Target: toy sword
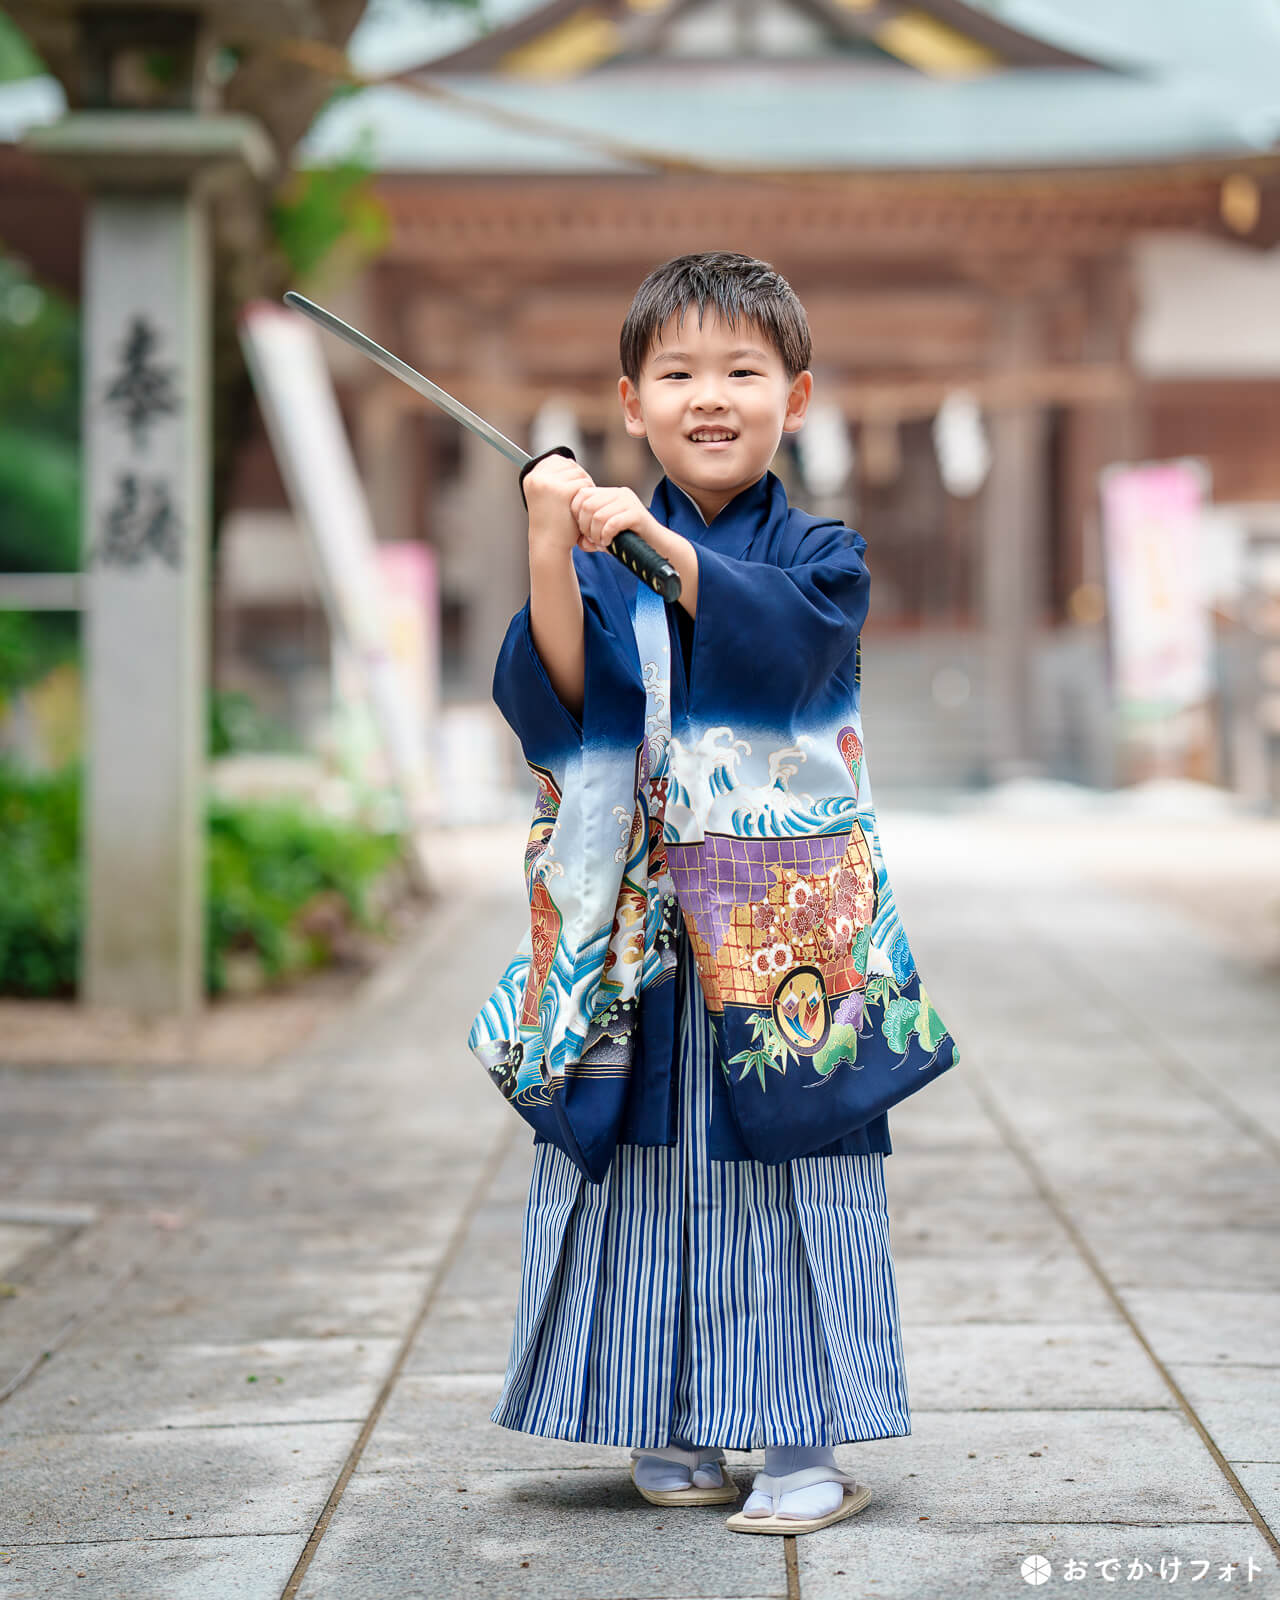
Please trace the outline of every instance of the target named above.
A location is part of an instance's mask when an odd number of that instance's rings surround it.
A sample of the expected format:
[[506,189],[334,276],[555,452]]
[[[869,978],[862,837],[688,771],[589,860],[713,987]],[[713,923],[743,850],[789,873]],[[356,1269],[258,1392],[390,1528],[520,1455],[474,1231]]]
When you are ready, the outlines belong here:
[[[521,483],[527,470],[543,456],[533,457],[460,402],[389,351],[329,311],[296,292],[288,290],[283,297],[286,304],[304,314],[363,353],[485,441],[521,468]],[[608,549],[619,561],[667,601],[676,602],[682,589],[678,571],[637,533],[625,530],[614,537]],[[576,459],[567,445],[543,454],[557,453]]]

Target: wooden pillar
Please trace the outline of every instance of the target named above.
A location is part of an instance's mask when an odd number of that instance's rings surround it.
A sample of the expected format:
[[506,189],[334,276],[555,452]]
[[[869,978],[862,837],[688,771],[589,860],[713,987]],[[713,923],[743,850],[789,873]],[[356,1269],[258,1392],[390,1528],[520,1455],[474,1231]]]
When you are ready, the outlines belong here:
[[[467,680],[475,697],[489,700],[494,664],[509,621],[528,596],[527,517],[518,485],[518,469],[480,438],[465,430],[462,442],[462,469],[465,485],[467,555],[464,563],[470,579],[465,655]],[[467,368],[476,374],[481,393],[499,395],[505,383],[514,386],[518,374],[512,369],[507,330],[509,306],[496,289],[488,295],[479,290],[472,296],[473,330],[467,353]],[[500,401],[486,405],[486,420],[518,444],[525,442],[528,420],[514,403],[503,405]]]
[[[1136,387],[1126,396],[1074,407],[1065,420],[1062,486],[1062,516],[1069,554],[1066,576],[1064,635],[1072,639],[1077,662],[1075,677],[1079,724],[1078,739],[1085,778],[1099,787],[1112,788],[1124,767],[1117,731],[1113,729],[1108,674],[1106,585],[1099,488],[1100,472],[1111,463],[1140,460],[1145,450]],[[1085,320],[1078,351],[1081,360],[1128,366],[1134,302],[1131,265],[1126,253],[1089,262],[1082,275]]]
[[421,523],[420,496],[421,479],[416,458],[420,429],[417,406],[411,394],[394,380],[378,380],[361,393],[356,416],[357,454],[375,531],[381,541],[416,537]]
[[[1026,405],[995,411],[990,418],[992,465],[982,501],[980,609],[984,631],[985,768],[992,782],[1040,773],[1032,724],[1032,661],[1034,633],[1042,617],[1045,577],[1047,474],[1047,419],[1043,408]],[[1001,295],[996,305],[994,366],[1011,372],[1035,365],[1041,348],[1041,311],[1032,292],[1017,286]]]
[[[1100,471],[1110,463],[1139,460],[1145,451],[1136,390],[1114,401],[1079,408],[1072,414],[1072,510],[1077,522],[1079,540],[1078,561],[1079,581],[1085,585],[1105,586],[1098,485]],[[1082,360],[1130,365],[1130,329],[1135,311],[1131,265],[1126,254],[1093,263],[1088,277],[1088,321],[1081,348]]]

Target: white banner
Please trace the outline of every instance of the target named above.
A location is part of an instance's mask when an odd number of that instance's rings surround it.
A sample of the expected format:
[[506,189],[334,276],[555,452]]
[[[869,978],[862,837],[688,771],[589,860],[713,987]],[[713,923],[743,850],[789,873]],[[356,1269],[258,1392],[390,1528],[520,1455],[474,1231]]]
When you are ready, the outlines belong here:
[[241,340],[274,451],[293,506],[308,535],[330,623],[349,658],[357,664],[394,784],[401,798],[420,877],[426,882],[425,832],[432,815],[431,788],[415,693],[392,649],[392,627],[373,527],[317,333],[307,319],[283,306],[259,300],[247,306],[241,316]]

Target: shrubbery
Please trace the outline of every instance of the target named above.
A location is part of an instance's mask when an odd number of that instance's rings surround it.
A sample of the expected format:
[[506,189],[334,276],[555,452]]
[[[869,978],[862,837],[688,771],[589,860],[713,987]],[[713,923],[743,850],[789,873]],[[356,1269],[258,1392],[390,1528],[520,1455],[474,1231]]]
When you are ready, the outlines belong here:
[[78,961],[80,910],[80,880],[78,852],[79,780],[73,768],[53,777],[21,775],[0,764],[0,993],[48,997],[75,992]]
[[[403,860],[401,839],[331,820],[294,802],[236,802],[214,798],[208,805],[206,988],[213,995],[227,988],[229,962],[240,956],[258,962],[266,979],[281,980],[328,961],[349,925],[369,929],[378,924],[377,889]],[[80,774],[71,767],[51,777],[27,775],[0,763],[0,993],[32,997],[72,995],[77,981],[81,915],[79,848]]]

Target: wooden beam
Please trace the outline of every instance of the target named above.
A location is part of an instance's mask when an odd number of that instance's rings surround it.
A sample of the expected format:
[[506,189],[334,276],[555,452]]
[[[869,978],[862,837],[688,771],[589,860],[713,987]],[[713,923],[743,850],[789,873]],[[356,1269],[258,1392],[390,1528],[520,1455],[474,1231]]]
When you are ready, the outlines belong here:
[[[985,412],[1001,412],[1052,406],[1109,406],[1134,394],[1136,383],[1128,369],[1117,362],[1082,365],[1046,365],[1011,371],[959,371],[953,376],[886,381],[845,378],[820,384],[822,398],[836,402],[850,421],[902,421],[928,419],[935,415],[947,394],[958,387],[972,392]],[[589,427],[610,427],[619,421],[619,402],[613,385],[544,379],[486,380],[464,372],[432,372],[432,379],[484,417],[499,412],[529,416],[551,395],[566,397],[576,406],[581,423]],[[432,404],[395,379],[378,375],[371,382],[379,391],[379,404],[390,409],[436,411]]]

